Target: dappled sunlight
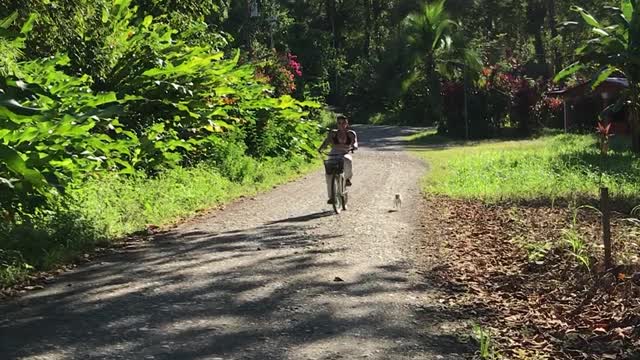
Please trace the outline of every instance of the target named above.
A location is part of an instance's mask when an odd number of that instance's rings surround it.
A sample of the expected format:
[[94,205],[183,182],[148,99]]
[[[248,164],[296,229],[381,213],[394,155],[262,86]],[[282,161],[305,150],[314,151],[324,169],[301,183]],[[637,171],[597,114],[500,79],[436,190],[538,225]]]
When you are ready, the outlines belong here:
[[23,358],[26,360],[39,360],[43,359],[50,360],[62,360],[67,359],[73,354],[73,350],[61,350],[55,349],[57,350],[52,350],[43,352],[36,355],[31,356]]
[[[242,351],[248,354],[264,340],[288,343],[281,356],[297,356],[320,349],[327,343],[339,343],[345,339],[356,337],[354,341],[374,343],[376,349],[390,349],[399,345],[398,341],[412,343],[413,334],[405,333],[403,321],[393,313],[377,312],[383,302],[401,310],[411,288],[401,277],[392,276],[388,270],[371,268],[362,273],[350,273],[347,264],[316,258],[327,251],[313,253],[313,249],[304,249],[298,254],[262,256],[258,251],[254,256],[238,262],[231,268],[222,264],[210,263],[206,256],[200,257],[199,252],[207,253],[213,250],[219,257],[228,251],[239,251],[250,243],[234,244],[234,250],[219,247],[221,239],[229,239],[223,234],[218,234],[196,244],[189,254],[190,260],[180,260],[166,269],[147,268],[145,277],[129,283],[119,283],[111,267],[97,267],[90,271],[80,272],[74,276],[98,278],[105,273],[105,282],[84,288],[83,296],[69,297],[64,294],[46,296],[46,305],[31,305],[32,312],[48,308],[50,315],[63,314],[67,321],[57,325],[58,330],[71,336],[58,345],[67,347],[80,329],[72,326],[74,319],[90,319],[95,354],[108,354],[112,351],[137,351],[145,343],[168,344],[177,358],[207,354],[214,356],[233,351]],[[27,318],[11,323],[12,331],[17,334],[47,320],[43,318]],[[208,340],[199,347],[186,348],[179,343],[183,335],[198,338],[206,336]],[[330,273],[342,272],[349,282],[332,283]],[[127,342],[113,342],[115,334],[125,330],[129,333]],[[273,327],[269,321],[284,318],[292,319],[283,327]],[[326,309],[319,315],[305,312],[306,305]],[[281,234],[283,230],[270,227],[256,230]],[[339,351],[344,355],[356,354],[353,349],[345,348]],[[134,266],[121,273],[141,271]],[[14,346],[20,346],[19,338],[12,337]],[[318,280],[318,274],[327,274],[324,281]],[[164,251],[163,241],[159,240],[160,251]],[[151,259],[147,253],[144,261],[160,261]],[[397,324],[395,330],[390,331],[390,324]],[[320,324],[314,316],[323,316]],[[132,258],[128,262],[136,265],[136,259]],[[262,237],[269,244],[270,237]]]
[[104,329],[119,330],[128,329],[136,331],[143,327],[148,323],[151,316],[150,314],[144,314],[146,315],[130,316],[119,318],[114,319],[111,321],[107,321],[104,325]]
[[159,283],[152,284],[146,283],[123,283],[125,284],[109,285],[102,287],[91,289],[86,292],[83,292],[81,299],[77,300],[80,303],[88,304],[101,302],[106,299],[123,297],[132,294],[141,293],[146,290],[151,289],[154,285],[159,286]]
[[239,331],[244,331],[241,329],[248,329],[257,324],[248,323],[246,318],[240,316],[220,315],[213,317],[187,317],[163,324],[154,330],[160,334],[164,334],[169,336],[180,334],[184,332],[205,331],[214,332],[219,334],[232,333]]
[[[418,305],[429,289],[415,284],[408,274],[411,264],[403,259],[401,244],[412,237],[413,220],[387,212],[390,200],[368,189],[405,188],[410,181],[417,195],[416,180],[421,168],[407,181],[400,177],[387,179],[388,175],[367,176],[364,168],[359,186],[354,191],[354,209],[337,216],[319,206],[325,198],[320,176],[282,190],[288,194],[300,194],[296,202],[306,196],[314,198],[311,202],[283,204],[270,212],[280,195],[276,191],[252,201],[238,202],[225,212],[218,212],[197,222],[152,235],[146,241],[132,242],[126,249],[106,255],[94,263],[63,276],[50,289],[5,306],[3,310],[13,314],[12,320],[0,323],[0,346],[10,348],[15,354],[26,350],[35,354],[44,339],[49,338],[50,330],[34,331],[48,327],[66,336],[50,338],[55,346],[74,349],[70,357],[80,357],[89,353],[104,357],[125,353],[184,359],[233,356],[250,359],[283,359],[315,353],[318,359],[328,357],[330,353],[316,353],[329,343],[346,358],[359,352],[350,343],[358,343],[371,349],[370,356],[380,358],[383,354],[402,353],[411,358],[423,351],[426,343],[436,353],[458,353],[467,351],[467,344],[450,341],[449,336],[428,330],[444,319],[460,317],[457,310],[438,309],[439,318],[428,317]],[[386,175],[404,166],[403,154],[390,150],[397,144],[393,141],[366,142],[368,136],[379,136],[378,129],[362,129],[364,142],[359,164],[369,166],[384,156]],[[392,137],[400,147],[405,131],[400,131]],[[319,192],[308,193],[309,186],[319,187]],[[47,317],[33,317],[31,313],[44,313]]]
[[359,337],[357,333],[350,335],[345,335],[344,338],[349,338],[351,341],[359,344],[359,348],[354,348],[346,343],[341,343],[337,340],[332,338],[328,339],[322,339],[308,343],[288,353],[288,357],[292,359],[302,359],[307,358],[311,355],[316,354],[325,354],[319,359],[330,359],[334,356],[339,355],[344,358],[366,358],[375,355],[374,351],[368,349],[376,348],[378,353],[385,349],[391,349],[396,345],[394,341],[390,340],[381,340],[379,339],[374,341]]

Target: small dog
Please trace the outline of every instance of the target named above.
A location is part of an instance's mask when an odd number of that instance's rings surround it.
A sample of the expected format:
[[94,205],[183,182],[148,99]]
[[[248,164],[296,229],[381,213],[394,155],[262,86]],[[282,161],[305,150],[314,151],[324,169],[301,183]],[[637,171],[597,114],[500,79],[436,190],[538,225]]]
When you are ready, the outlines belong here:
[[395,194],[394,204],[395,210],[399,210],[400,209],[402,205],[402,202],[401,195],[398,193]]

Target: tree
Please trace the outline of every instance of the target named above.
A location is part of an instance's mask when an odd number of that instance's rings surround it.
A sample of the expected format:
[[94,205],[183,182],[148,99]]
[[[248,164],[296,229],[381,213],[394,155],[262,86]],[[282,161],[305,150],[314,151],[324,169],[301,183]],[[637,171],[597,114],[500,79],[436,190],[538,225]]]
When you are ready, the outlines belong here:
[[591,87],[595,88],[614,73],[622,73],[628,81],[628,87],[615,106],[627,105],[632,136],[632,150],[640,154],[640,64],[638,60],[640,56],[640,0],[620,0],[620,8],[609,8],[613,13],[610,25],[598,20],[583,8],[576,6],[572,6],[572,10],[577,11],[595,36],[584,43],[576,52],[578,61],[566,68],[557,75],[555,80],[560,80],[583,70],[589,71],[595,69]]
[[408,46],[410,61],[415,69],[422,68],[427,82],[427,97],[429,113],[424,114],[434,116],[436,121],[440,121],[442,117],[442,106],[440,96],[440,79],[436,71],[436,62],[439,56],[449,49],[452,42],[450,35],[459,24],[451,19],[445,10],[445,0],[438,0],[433,2],[425,4],[420,11],[409,14],[404,20],[403,31]]
[[[545,16],[547,11],[544,2],[540,0],[528,0],[527,7],[527,30],[534,38],[535,57],[538,66],[541,70],[546,67],[546,52],[544,40],[544,31],[543,27],[545,22]],[[540,70],[547,78],[549,75],[548,71]]]

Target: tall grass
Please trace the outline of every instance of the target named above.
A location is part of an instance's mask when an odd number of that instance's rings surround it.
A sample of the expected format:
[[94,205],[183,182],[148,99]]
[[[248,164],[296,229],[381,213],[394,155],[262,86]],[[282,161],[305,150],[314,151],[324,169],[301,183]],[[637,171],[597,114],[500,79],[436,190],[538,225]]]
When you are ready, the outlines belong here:
[[223,166],[203,165],[188,169],[180,168],[169,170],[152,179],[142,175],[132,177],[110,176],[85,182],[73,188],[52,209],[39,213],[15,226],[0,225],[0,287],[11,285],[22,280],[35,270],[46,270],[66,262],[72,261],[98,245],[106,245],[122,236],[140,231],[152,224],[158,226],[170,224],[201,210],[225,203],[244,195],[251,195],[288,181],[317,167],[318,163],[295,157],[287,160],[277,158],[258,160],[245,156]]
[[[620,138],[612,147],[613,150],[604,163],[601,159],[595,136],[562,134],[564,135],[546,136],[532,140],[510,141],[489,141],[453,147],[432,147],[418,153],[431,164],[431,169],[424,183],[425,192],[455,197],[479,199],[487,201],[553,199],[580,197],[596,197],[601,184],[608,186],[616,198],[633,203],[640,197],[640,161],[628,149],[628,144]],[[419,138],[417,143],[428,144],[428,139]]]

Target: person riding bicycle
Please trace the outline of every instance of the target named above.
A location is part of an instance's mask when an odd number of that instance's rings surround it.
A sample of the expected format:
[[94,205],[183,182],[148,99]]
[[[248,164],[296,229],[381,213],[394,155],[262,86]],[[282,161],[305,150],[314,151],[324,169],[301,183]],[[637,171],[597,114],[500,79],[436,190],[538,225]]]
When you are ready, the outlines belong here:
[[[350,152],[358,148],[357,134],[349,126],[349,122],[346,116],[342,115],[337,115],[337,129],[331,130],[318,150],[321,153],[329,145],[333,146],[329,154],[329,158],[340,158],[344,159],[344,174],[346,181],[346,186],[351,186],[351,180],[353,176],[352,159]],[[331,175],[326,175],[327,190],[329,198],[328,204],[331,204],[333,200],[331,198],[331,185],[332,179]]]

